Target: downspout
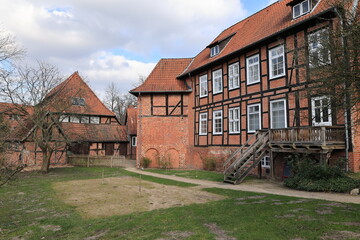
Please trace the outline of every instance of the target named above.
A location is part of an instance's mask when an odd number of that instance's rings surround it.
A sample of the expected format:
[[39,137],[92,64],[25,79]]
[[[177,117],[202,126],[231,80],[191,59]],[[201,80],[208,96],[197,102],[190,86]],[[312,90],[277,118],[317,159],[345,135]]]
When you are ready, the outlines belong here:
[[136,160],[136,167],[139,168],[140,168],[141,159],[141,152],[142,144],[141,146],[142,140],[141,142],[142,136],[142,127],[141,129],[142,123],[142,107],[141,92],[139,92],[138,100],[139,106],[139,122],[138,133],[139,133],[137,137],[137,147],[136,151],[137,155]]

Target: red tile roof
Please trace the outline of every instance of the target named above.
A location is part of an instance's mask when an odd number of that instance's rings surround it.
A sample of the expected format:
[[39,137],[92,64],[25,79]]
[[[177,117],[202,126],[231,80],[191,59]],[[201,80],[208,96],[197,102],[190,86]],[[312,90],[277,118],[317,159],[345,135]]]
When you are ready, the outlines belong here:
[[137,135],[137,123],[138,109],[133,107],[129,107],[127,110],[127,117],[126,121],[127,133],[130,135]]
[[[70,76],[70,77],[50,91],[45,100],[50,102],[50,106],[60,102],[65,102],[70,105],[64,108],[63,112],[69,113],[80,114],[94,115],[115,116],[115,114],[106,107],[95,94],[91,89],[80,76],[77,71]],[[85,99],[85,106],[79,106],[71,105],[72,97],[80,97]],[[53,107],[52,111],[57,111],[56,107]]]
[[182,81],[177,80],[176,77],[184,71],[188,66],[192,60],[192,58],[180,58],[178,59],[161,59],[155,67],[144,83],[138,87],[130,91],[130,93],[137,94],[141,92],[184,92],[189,91],[189,87]]
[[206,48],[196,56],[188,68],[180,77],[184,77],[188,73],[198,69],[206,65],[214,62],[237,51],[244,49],[271,36],[276,35],[290,27],[292,27],[302,22],[304,22],[317,15],[331,8],[331,0],[321,0],[311,12],[294,20],[292,18],[292,8],[286,5],[294,0],[282,0],[284,1],[279,1],[269,6],[249,17],[226,29],[215,38],[209,46],[216,44],[220,40],[224,39],[234,34],[234,35],[225,47],[217,56],[210,58],[210,48]]
[[8,114],[16,114],[21,115],[32,114],[33,112],[33,107],[20,104],[16,104],[3,102],[0,102],[0,115],[1,113]]
[[68,123],[61,123],[61,127],[69,141],[75,142],[79,141],[88,142],[128,142],[126,131],[126,127],[118,124],[114,125],[110,124],[90,124]]

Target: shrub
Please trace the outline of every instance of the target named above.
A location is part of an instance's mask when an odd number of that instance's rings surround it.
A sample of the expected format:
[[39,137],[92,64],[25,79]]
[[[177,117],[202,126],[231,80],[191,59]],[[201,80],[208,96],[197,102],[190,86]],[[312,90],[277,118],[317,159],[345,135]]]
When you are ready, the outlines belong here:
[[292,166],[293,173],[293,177],[289,178],[284,181],[285,186],[295,189],[310,191],[340,192],[348,192],[355,188],[360,187],[360,181],[351,178],[346,176],[344,171],[339,165],[331,166],[326,165],[318,163],[314,160],[309,157],[310,156],[305,156],[301,159],[299,155],[297,155],[290,158],[289,162]]
[[148,168],[152,161],[150,161],[152,160],[146,157],[143,157],[142,160],[141,164],[144,168]]
[[217,162],[215,158],[211,157],[207,157],[203,159],[203,164],[204,170],[213,171],[215,171],[217,166]]
[[163,157],[158,160],[159,167],[163,169],[168,169],[172,168],[171,164],[171,160],[170,156],[167,155]]

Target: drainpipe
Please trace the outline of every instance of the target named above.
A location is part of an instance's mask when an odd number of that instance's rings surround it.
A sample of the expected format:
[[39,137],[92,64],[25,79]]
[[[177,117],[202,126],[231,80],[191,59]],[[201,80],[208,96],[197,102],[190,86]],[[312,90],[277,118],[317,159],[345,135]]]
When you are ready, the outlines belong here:
[[138,132],[137,139],[137,147],[136,167],[139,168],[140,168],[141,156],[142,140],[141,142],[142,136],[142,107],[141,92],[139,92],[138,100],[139,108],[139,126],[137,132]]

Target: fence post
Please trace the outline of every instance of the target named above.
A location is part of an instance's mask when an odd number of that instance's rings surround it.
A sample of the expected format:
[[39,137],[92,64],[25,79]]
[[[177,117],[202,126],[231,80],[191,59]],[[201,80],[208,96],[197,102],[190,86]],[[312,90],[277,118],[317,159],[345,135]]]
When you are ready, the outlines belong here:
[[89,169],[89,165],[90,163],[89,164],[90,158],[90,156],[88,154],[87,159],[87,166]]

